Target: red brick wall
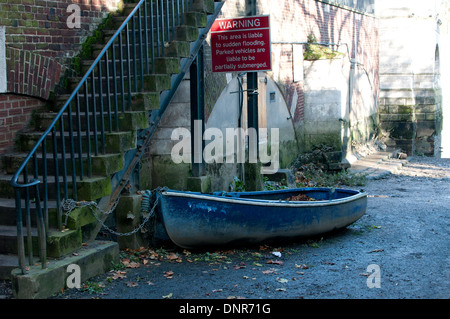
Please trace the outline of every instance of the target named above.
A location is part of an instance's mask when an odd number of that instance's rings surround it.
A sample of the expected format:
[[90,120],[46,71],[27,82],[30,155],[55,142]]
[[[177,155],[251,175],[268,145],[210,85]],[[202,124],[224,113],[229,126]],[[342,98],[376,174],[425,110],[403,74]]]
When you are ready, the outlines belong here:
[[[109,11],[117,9],[118,0],[0,0],[0,25],[6,26],[7,87],[7,91],[21,94],[25,94],[47,99],[54,86],[58,83],[63,72],[71,58],[79,51],[83,42],[103,19]],[[66,21],[72,13],[66,9],[71,4],[79,4],[81,11],[80,28],[69,28]]]
[[[31,117],[31,112],[43,104],[55,87],[70,64],[71,59],[80,51],[82,43],[95,30],[97,25],[105,18],[108,12],[116,10],[122,0],[0,0],[0,26],[4,26],[6,35],[5,48],[7,74],[6,85],[8,94],[0,94],[0,155],[5,152],[11,150],[16,133],[25,127]],[[78,4],[81,10],[80,21],[80,28],[68,28],[67,21],[72,12],[66,12],[69,4]]]
[[29,123],[32,112],[42,106],[43,106],[44,102],[35,98],[11,94],[0,94],[0,154],[3,154],[13,150],[14,142],[17,132],[21,130]]

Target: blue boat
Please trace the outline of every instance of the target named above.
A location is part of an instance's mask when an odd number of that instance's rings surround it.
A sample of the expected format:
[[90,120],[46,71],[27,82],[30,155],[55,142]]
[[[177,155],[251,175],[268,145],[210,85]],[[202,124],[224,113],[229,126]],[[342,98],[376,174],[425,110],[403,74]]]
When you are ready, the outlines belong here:
[[170,190],[163,191],[159,200],[159,213],[168,236],[173,243],[183,248],[190,249],[205,247],[213,247],[262,243],[268,241],[314,236],[345,227],[353,223],[363,216],[367,207],[367,192],[344,189],[322,188],[298,188],[267,191],[243,192],[218,192],[206,194],[201,193]]

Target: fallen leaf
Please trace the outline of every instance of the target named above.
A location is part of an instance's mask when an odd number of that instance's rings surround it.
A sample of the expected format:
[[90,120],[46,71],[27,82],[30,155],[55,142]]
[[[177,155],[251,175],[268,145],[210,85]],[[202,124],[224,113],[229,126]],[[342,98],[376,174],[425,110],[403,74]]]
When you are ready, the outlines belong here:
[[177,254],[172,252],[173,253],[170,253],[167,257],[168,260],[175,260],[180,258]]
[[138,286],[138,283],[134,282],[128,282],[127,285],[127,287],[134,287]]
[[164,272],[164,277],[166,277],[166,279],[172,279],[174,274],[174,272],[172,271],[167,271],[169,272]]
[[272,260],[272,259],[268,261],[265,263],[270,264],[274,264],[283,265],[284,262],[282,261],[276,260]]
[[146,284],[149,285],[155,285],[155,284],[149,281],[147,281]]
[[142,261],[144,265],[147,265],[148,261],[149,260],[145,259]]
[[165,296],[161,296],[165,299],[170,299],[173,295],[173,293],[169,293],[169,294]]
[[370,275],[370,273],[361,273],[358,275],[362,276],[366,276],[366,277]]
[[385,250],[383,249],[376,249],[371,251],[369,252],[371,253],[378,252],[382,252]]
[[187,250],[185,249],[184,248],[183,253],[186,255],[184,256],[188,256],[192,253]]
[[239,296],[228,296],[227,299],[245,299],[245,297]]
[[296,264],[295,265],[296,268],[304,269],[308,269],[309,267],[305,264],[300,265]]
[[284,288],[276,288],[276,291],[286,291],[286,289]]
[[277,278],[276,280],[281,283],[286,283],[289,281],[287,279],[281,278]]
[[126,276],[126,272],[124,271],[118,271],[114,273],[113,276],[107,278],[107,279],[111,279],[115,280],[124,278],[128,278]]
[[270,270],[265,270],[261,272],[264,274],[269,274],[276,273],[276,270],[274,269],[268,269]]
[[212,292],[221,292],[224,290],[222,289],[216,289],[212,290]]
[[253,265],[259,267],[263,267],[263,265],[259,263],[254,262]]

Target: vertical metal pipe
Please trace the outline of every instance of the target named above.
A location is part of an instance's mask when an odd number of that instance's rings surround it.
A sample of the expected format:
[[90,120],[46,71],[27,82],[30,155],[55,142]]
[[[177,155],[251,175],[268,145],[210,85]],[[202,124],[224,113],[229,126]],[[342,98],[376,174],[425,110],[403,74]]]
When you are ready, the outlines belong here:
[[[158,20],[156,17],[156,28],[155,28],[154,11],[154,2],[151,0],[150,11],[150,39],[151,49],[150,47],[151,57],[151,67],[154,71],[155,55],[155,29],[157,30],[158,30],[157,25],[158,27]],[[157,47],[157,52],[159,55],[159,47]],[[157,4],[156,7],[157,9]]]
[[[105,68],[106,76],[105,74],[106,80],[105,78],[106,84],[106,96],[107,106],[108,126],[108,130],[110,134],[112,131],[112,126],[111,105],[111,97],[110,80],[109,63],[108,54],[109,50],[108,49],[105,53]],[[114,49],[113,47],[112,45],[112,49]]]
[[78,93],[77,91],[75,100],[76,102],[76,113],[77,133],[78,154],[79,175],[81,182],[83,179],[83,172],[84,174],[83,167],[83,161],[82,146],[82,142],[81,129],[82,131],[81,123],[80,108],[79,91]]
[[105,151],[105,129],[104,120],[103,89],[103,81],[102,79],[103,75],[102,66],[102,61],[100,60],[98,64],[98,83],[99,91],[98,96],[100,115],[100,129],[101,147],[101,151],[104,155]]
[[56,200],[57,210],[57,217],[58,229],[62,231],[62,221],[61,200],[60,190],[59,175],[59,169],[57,151],[57,143],[56,130],[54,126],[52,129],[52,142],[53,158],[55,173],[55,179],[54,177],[55,183]]
[[128,106],[132,105],[131,104],[131,69],[130,52],[130,48],[129,31],[129,27],[127,23],[126,28],[126,52],[127,58],[126,56],[127,62],[127,69],[128,89]]
[[[155,16],[156,22],[156,30],[155,34],[156,38],[157,56],[160,56],[161,52],[160,45],[160,21],[159,12],[160,10],[159,5],[159,1],[161,0],[155,0],[155,6],[156,12]],[[153,67],[154,69],[154,65],[153,63]]]
[[67,108],[68,118],[69,133],[70,143],[70,151],[71,161],[72,173],[73,193],[73,197],[76,201],[77,199],[77,190],[76,183],[77,185],[76,176],[76,171],[75,154],[74,145],[73,130],[72,119],[71,104],[69,104]]
[[87,155],[87,163],[88,177],[92,177],[92,168],[91,149],[90,128],[90,111],[89,100],[88,93],[89,95],[88,84],[86,80],[84,83],[85,106],[85,111],[86,133],[86,141],[87,151],[86,149]]
[[63,182],[64,198],[68,200],[68,189],[67,176],[66,159],[65,144],[64,119],[62,115],[59,120],[60,124],[60,132],[61,148],[61,152],[62,168]]
[[[258,120],[258,72],[249,72],[247,75],[247,92],[248,90],[247,99],[247,111],[248,115],[247,119],[248,123],[248,128],[254,128],[256,131],[256,154],[258,154],[259,147],[258,143],[259,139],[259,134],[258,129],[259,125]],[[246,0],[246,10],[248,16],[252,16],[256,15],[257,10],[256,5],[256,0]]]
[[[46,233],[44,220],[42,215],[41,202],[39,192],[39,184],[35,184],[35,202],[36,216],[38,232],[39,240],[39,252],[41,263],[42,269],[46,268],[47,259],[46,238]],[[35,152],[33,156],[34,168],[34,178],[37,179],[38,177],[38,165],[37,156]]]
[[120,64],[120,73],[121,93],[121,98],[122,112],[126,111],[125,110],[125,90],[124,77],[125,79],[124,71],[124,67],[123,62],[124,64],[123,51],[122,31],[119,34],[119,42],[120,52],[119,56]]
[[165,31],[164,12],[164,0],[161,0],[160,18],[161,26],[160,30],[161,36],[161,56],[163,56],[165,51]]
[[149,44],[148,37],[148,3],[149,1],[151,5],[151,0],[147,1],[144,1],[144,32],[145,42],[144,46],[145,64],[145,70],[146,74],[149,74],[149,58],[148,49]]
[[141,8],[142,7],[139,7],[138,12],[138,16],[139,20],[138,24],[139,36],[139,51],[140,57],[139,55],[140,69],[140,77],[141,89],[145,88],[144,87],[144,60],[143,45],[143,41],[142,32],[143,32],[141,20],[142,19]]
[[26,273],[25,256],[25,249],[23,233],[22,211],[21,204],[21,189],[19,188],[15,188],[15,195],[16,217],[17,239],[17,250],[19,262],[19,267],[21,270],[23,275]]
[[[25,212],[27,236],[27,243],[28,259],[29,265],[33,265],[33,255],[32,234],[31,220],[30,211],[30,204],[29,189],[27,186],[25,189]],[[24,171],[24,176],[23,176],[25,184],[29,182],[28,177],[28,172],[27,166],[25,166]]]
[[176,0],[176,9],[175,7],[176,13],[176,24],[178,27],[181,23],[180,14],[180,0]]
[[48,184],[47,163],[47,138],[44,138],[42,143],[42,147],[43,169],[43,188],[44,214],[45,230],[47,234],[48,232],[48,225],[49,221],[48,220]]
[[175,37],[175,25],[176,21],[175,4],[175,0],[172,0],[171,3],[171,12],[172,28],[172,39],[176,38]]
[[197,56],[190,68],[190,88],[191,110],[191,130],[195,137],[191,138],[192,174],[195,178],[204,175],[205,171],[204,161],[202,156],[205,144],[204,145],[203,134],[205,128],[204,117],[204,76],[203,53],[203,45],[199,51]]
[[[134,91],[137,92],[138,90],[137,70],[137,61],[136,42],[136,27],[135,25],[136,15],[134,15],[131,21],[132,21],[132,39],[133,59],[133,65],[134,85]],[[130,95],[129,102],[129,106],[131,106],[131,97]],[[139,7],[138,10],[139,12]]]
[[119,131],[119,124],[118,105],[117,86],[117,78],[116,61],[114,45],[113,43],[112,50],[112,55],[113,75],[113,81],[114,101],[114,109],[115,127],[116,131]]
[[92,106],[93,126],[93,132],[94,152],[95,156],[99,155],[98,154],[98,141],[97,126],[97,122],[96,101],[96,92],[95,87],[94,70],[92,70],[91,77],[91,94]]
[[170,37],[170,13],[169,0],[166,0],[165,14],[166,22],[166,26],[167,42],[170,42],[171,38]]

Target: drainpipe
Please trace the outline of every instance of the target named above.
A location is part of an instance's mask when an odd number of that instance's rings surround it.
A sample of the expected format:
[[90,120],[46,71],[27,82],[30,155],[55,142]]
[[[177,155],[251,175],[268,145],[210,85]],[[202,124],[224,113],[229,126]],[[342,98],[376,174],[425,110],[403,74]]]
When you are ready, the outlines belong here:
[[[258,130],[259,126],[258,119],[258,76],[257,72],[249,72],[247,75],[247,97],[248,101],[247,105],[248,121],[248,128],[254,128],[256,131],[256,136],[257,146],[256,151],[258,155],[259,148],[259,137]],[[257,12],[256,7],[256,0],[247,0],[246,5],[246,11],[248,16],[255,16]]]

